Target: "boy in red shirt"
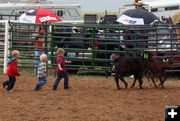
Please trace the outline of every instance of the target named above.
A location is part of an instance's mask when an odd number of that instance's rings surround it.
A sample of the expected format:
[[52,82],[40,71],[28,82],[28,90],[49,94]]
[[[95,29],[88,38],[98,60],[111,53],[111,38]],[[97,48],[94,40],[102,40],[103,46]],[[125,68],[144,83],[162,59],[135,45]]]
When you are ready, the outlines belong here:
[[[12,90],[16,81],[16,77],[14,76],[20,76],[19,71],[18,73],[17,60],[20,56],[20,52],[18,50],[14,50],[13,52],[12,50],[12,54],[13,58],[8,61],[8,65],[7,74],[9,76],[9,80],[4,82],[3,83],[3,87],[5,90],[5,87],[7,92],[8,92]],[[6,87],[7,85],[7,89]]]
[[61,79],[64,78],[64,89],[68,89],[69,88],[68,81],[69,83],[69,78],[66,68],[65,63],[71,63],[71,61],[66,61],[63,56],[64,56],[65,51],[62,49],[58,49],[57,52],[57,78],[53,86],[53,90],[57,90],[57,87]]

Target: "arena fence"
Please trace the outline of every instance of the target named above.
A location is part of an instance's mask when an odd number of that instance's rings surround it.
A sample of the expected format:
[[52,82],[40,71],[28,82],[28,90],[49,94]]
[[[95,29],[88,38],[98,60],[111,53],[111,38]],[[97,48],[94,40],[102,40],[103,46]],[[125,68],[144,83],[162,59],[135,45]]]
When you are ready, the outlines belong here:
[[[179,67],[180,63],[180,55],[178,51],[180,46],[178,42],[178,35],[179,35],[176,31],[179,27],[171,25],[157,24],[152,26],[148,25],[138,26],[119,25],[117,26],[111,25],[107,26],[103,25],[85,25],[63,24],[38,24],[16,23],[10,23],[10,36],[8,49],[10,54],[8,57],[11,58],[11,51],[16,49],[21,52],[21,57],[18,62],[20,67],[25,68],[34,68],[39,63],[35,63],[35,59],[39,58],[34,55],[34,51],[40,48],[43,49],[48,56],[48,68],[56,68],[56,50],[59,48],[63,48],[66,52],[65,58],[72,61],[72,64],[67,64],[67,69],[76,71],[81,70],[91,70],[104,71],[108,72],[111,66],[113,59],[109,59],[114,54],[119,56],[123,56],[127,55],[131,56],[136,57],[140,51],[147,51],[151,52],[159,58],[162,59],[166,58],[173,59],[176,66],[176,68],[168,71],[180,71]],[[36,37],[44,38],[40,41],[45,45],[42,47],[35,47]],[[42,26],[42,25],[46,27],[43,33],[39,33],[35,30]]]

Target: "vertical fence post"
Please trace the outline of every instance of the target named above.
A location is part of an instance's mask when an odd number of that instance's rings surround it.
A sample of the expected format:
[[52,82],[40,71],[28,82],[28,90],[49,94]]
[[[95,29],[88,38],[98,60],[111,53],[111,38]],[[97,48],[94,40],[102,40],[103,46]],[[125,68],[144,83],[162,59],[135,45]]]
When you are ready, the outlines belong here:
[[94,64],[95,52],[95,27],[93,27],[92,36],[92,43],[91,41],[92,47],[92,64],[94,67],[95,62]]
[[54,33],[54,25],[51,25],[51,44],[50,42],[51,46],[50,44],[51,50],[51,57],[50,55],[51,59],[51,67],[53,65],[54,57],[53,58],[54,54],[54,37],[53,39]]
[[10,36],[9,49],[10,58],[12,55],[11,55],[13,48],[13,39],[14,35],[13,37],[14,26],[17,26],[13,24],[13,25],[10,26],[10,35],[9,33]]
[[[136,31],[134,30],[135,31],[134,33],[134,40],[135,40],[135,43],[134,43],[133,48],[137,48],[137,28],[136,28]],[[136,57],[137,54],[137,50],[136,50],[133,52],[133,56]],[[135,28],[134,28],[135,29]]]
[[[171,42],[175,40],[170,40],[170,43],[171,47],[170,45],[171,49],[171,55],[170,53],[171,57],[172,60],[173,56],[173,54],[172,56],[174,45],[173,47],[173,42]],[[170,29],[170,39],[172,39],[172,27],[171,29],[170,25],[168,29]]]
[[[45,54],[48,55],[48,39],[49,38],[45,37]],[[45,26],[44,36],[48,36],[48,30],[47,29],[48,27],[47,22]]]
[[7,70],[7,65],[8,51],[8,43],[9,35],[9,31],[8,33],[9,27],[8,21],[9,20],[5,21],[5,35],[4,48],[4,62],[3,73],[5,74]]

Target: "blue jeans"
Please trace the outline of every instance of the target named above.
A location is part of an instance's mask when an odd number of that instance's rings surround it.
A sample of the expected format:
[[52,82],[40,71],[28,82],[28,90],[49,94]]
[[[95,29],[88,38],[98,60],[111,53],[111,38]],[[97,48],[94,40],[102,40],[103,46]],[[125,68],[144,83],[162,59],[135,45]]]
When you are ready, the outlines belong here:
[[8,86],[6,89],[6,91],[11,91],[9,90],[13,89],[14,86],[16,81],[16,77],[14,76],[9,76],[9,80],[4,82],[3,83],[3,84],[5,87]]
[[47,82],[47,81],[46,77],[40,77],[42,78],[38,78],[38,82],[36,86],[35,85],[35,90],[39,90],[39,86],[38,85],[42,86],[46,84]]
[[63,72],[63,73],[57,75],[57,78],[53,86],[53,90],[56,90],[59,83],[62,78],[64,78],[64,89],[68,89],[69,87],[68,83],[69,81],[69,77],[67,72]]
[[45,51],[43,50],[36,50],[35,53],[35,66],[34,73],[37,74],[37,68],[40,62],[40,55],[45,54]]

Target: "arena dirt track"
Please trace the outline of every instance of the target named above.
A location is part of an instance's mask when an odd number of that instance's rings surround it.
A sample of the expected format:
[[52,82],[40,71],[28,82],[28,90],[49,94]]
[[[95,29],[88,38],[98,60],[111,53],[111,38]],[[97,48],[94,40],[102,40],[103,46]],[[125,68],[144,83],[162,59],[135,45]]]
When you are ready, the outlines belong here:
[[[21,76],[23,77],[18,78],[13,92],[9,93],[5,92],[1,84],[0,91],[0,121],[163,121],[165,116],[164,115],[164,105],[180,105],[180,81],[171,81],[165,82],[165,89],[160,88],[156,89],[147,82],[143,84],[144,89],[139,91],[137,83],[134,89],[124,89],[124,86],[121,82],[120,86],[123,88],[117,92],[115,83],[112,78],[96,77],[74,76],[70,76],[70,84],[71,88],[68,90],[64,90],[62,80],[57,91],[52,91],[52,86],[55,78],[48,78],[48,83],[44,86],[42,91],[35,92],[33,89],[36,83],[36,77]],[[0,83],[7,79],[7,76],[0,75]]]

